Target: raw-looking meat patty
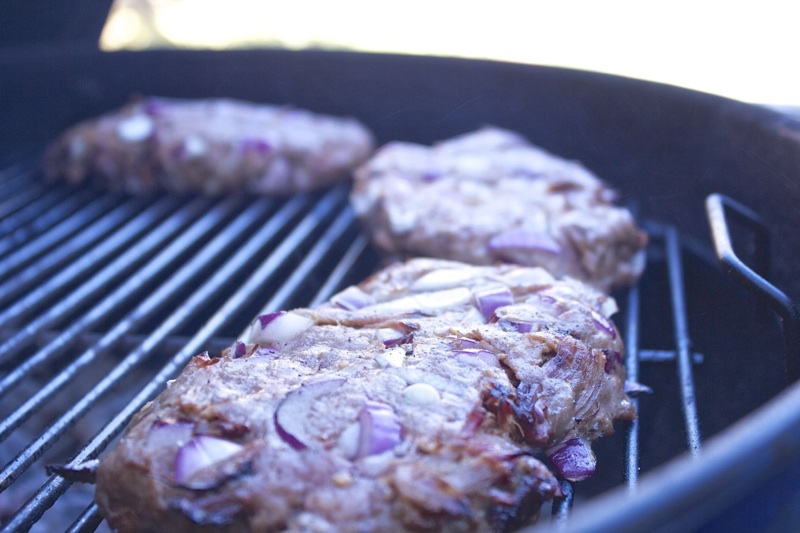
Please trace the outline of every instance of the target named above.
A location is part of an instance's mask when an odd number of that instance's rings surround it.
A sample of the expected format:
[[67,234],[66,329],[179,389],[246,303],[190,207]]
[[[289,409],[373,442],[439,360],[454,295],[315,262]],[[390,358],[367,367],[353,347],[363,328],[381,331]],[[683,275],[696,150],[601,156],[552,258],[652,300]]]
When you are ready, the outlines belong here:
[[316,114],[307,110],[226,99],[188,100],[149,98],[131,104],[97,118],[82,122],[63,133],[50,148],[45,159],[45,173],[50,178],[64,178],[73,184],[91,180],[113,190],[137,193],[165,190],[178,193],[195,192],[210,194],[245,192],[268,195],[279,195],[302,192],[328,185],[347,176],[371,154],[374,146],[371,132],[356,120]]
[[403,142],[392,142],[379,149],[367,163],[357,169],[351,202],[375,244],[387,252],[410,256],[421,255],[481,264],[512,262],[529,266],[542,266],[555,275],[570,275],[605,291],[635,283],[644,268],[643,250],[647,240],[628,210],[614,205],[616,193],[580,164],[557,157],[533,145],[517,133],[493,127],[485,128],[435,144],[431,147]]
[[439,259],[417,259],[387,267],[361,284],[347,288],[321,307],[266,314],[255,321],[246,340],[238,341],[219,358],[197,355],[159,397],[137,414],[117,447],[103,459],[97,473],[97,503],[111,526],[122,531],[186,531],[214,525],[226,531],[504,531],[516,529],[536,519],[542,502],[561,496],[558,480],[546,462],[567,479],[582,480],[594,471],[595,460],[589,443],[613,432],[613,420],[635,418],[635,412],[624,391],[623,344],[609,316],[617,309],[613,299],[575,280],[557,281],[543,269],[511,265],[473,266]]

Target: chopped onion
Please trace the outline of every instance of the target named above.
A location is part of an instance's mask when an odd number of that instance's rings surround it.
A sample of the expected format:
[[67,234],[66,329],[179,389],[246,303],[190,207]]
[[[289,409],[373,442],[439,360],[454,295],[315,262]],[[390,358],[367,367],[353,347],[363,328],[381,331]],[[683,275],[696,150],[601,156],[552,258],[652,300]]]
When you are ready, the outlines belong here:
[[604,366],[604,371],[607,373],[613,373],[617,368],[623,364],[622,355],[619,351],[605,349],[602,350],[606,357],[606,360]]
[[172,446],[178,447],[182,446],[192,439],[194,424],[188,421],[169,421],[157,420],[151,426],[145,438],[145,446],[149,448],[164,448]]
[[174,477],[178,483],[184,484],[196,473],[204,468],[229,458],[237,453],[244,447],[240,444],[223,439],[206,435],[198,435],[179,449],[176,457]]
[[245,343],[241,341],[237,340],[234,345],[233,354],[233,358],[240,358],[246,355],[247,351]]
[[310,318],[291,312],[278,311],[274,313],[258,316],[258,324],[254,324],[251,328],[249,341],[264,344],[271,345],[277,343],[287,343],[311,327],[315,323]]
[[263,139],[259,138],[249,138],[241,141],[240,146],[241,151],[245,153],[252,152],[264,155],[270,153],[272,150],[270,143]]
[[423,275],[412,283],[409,288],[413,291],[423,292],[426,291],[439,290],[456,287],[473,278],[475,274],[471,269],[465,268],[446,268],[434,270]]
[[513,304],[514,302],[513,296],[509,289],[505,287],[493,287],[474,292],[475,299],[479,310],[486,321],[489,321],[493,316],[496,309]]
[[403,392],[403,398],[409,402],[418,405],[430,405],[440,401],[440,396],[438,390],[429,384],[423,383],[415,383],[405,388]]
[[521,229],[514,229],[496,235],[490,239],[487,245],[490,250],[499,251],[513,249],[522,250],[539,251],[551,254],[559,254],[563,251],[561,245],[548,234]]
[[356,310],[375,303],[375,298],[371,295],[365,292],[357,286],[350,286],[331,297],[330,302],[347,310]]
[[593,321],[596,327],[605,332],[613,339],[617,337],[616,331],[614,327],[606,317],[594,310],[590,310]]
[[120,138],[127,142],[138,142],[147,139],[152,134],[154,127],[152,120],[146,114],[136,114],[122,120],[117,127],[117,133]]
[[596,458],[590,447],[589,443],[583,439],[575,437],[568,440],[559,446],[550,449],[547,454],[549,459],[558,472],[565,478],[571,481],[580,481],[589,477],[594,473],[596,465]]
[[398,417],[390,405],[384,403],[368,400],[359,415],[359,426],[360,432],[356,457],[359,458],[382,453],[395,447],[402,441],[402,427]]
[[274,421],[278,435],[286,442],[295,449],[300,450],[308,448],[311,439],[305,428],[305,424],[311,410],[311,406],[317,401],[342,386],[346,380],[341,378],[332,379],[308,383],[289,392],[277,406],[274,416]]
[[514,321],[509,320],[508,323],[518,332],[523,333],[527,333],[532,331],[533,325],[529,323]]
[[375,304],[364,309],[376,314],[388,313],[407,314],[422,313],[433,314],[437,311],[469,303],[472,295],[469,289],[462,287],[444,290],[417,294]]
[[386,350],[382,353],[377,354],[375,357],[375,361],[379,367],[384,368],[390,366],[396,368],[402,367],[406,357],[406,351],[401,347],[394,347]]
[[409,332],[392,328],[381,328],[376,331],[377,336],[383,343],[385,347],[390,348],[400,345],[412,342],[413,340],[413,334]]
[[454,350],[453,353],[456,354],[457,358],[460,362],[468,364],[472,366],[481,366],[485,365],[497,367],[500,366],[496,356],[488,350],[472,348],[468,348],[466,349]]
[[454,336],[449,338],[453,341],[453,347],[455,350],[462,349],[478,349],[479,345],[478,341],[469,338],[461,337],[456,337]]

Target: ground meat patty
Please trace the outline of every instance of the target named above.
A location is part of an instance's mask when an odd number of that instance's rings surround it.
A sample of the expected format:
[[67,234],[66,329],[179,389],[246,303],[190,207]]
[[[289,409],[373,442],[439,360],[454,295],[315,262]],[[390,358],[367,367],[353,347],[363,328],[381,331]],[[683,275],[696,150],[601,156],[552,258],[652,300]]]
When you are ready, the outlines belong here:
[[345,177],[373,151],[372,134],[356,120],[315,114],[306,110],[225,99],[183,100],[148,98],[97,118],[80,123],[67,131],[50,147],[45,159],[45,173],[51,178],[64,178],[73,183],[90,180],[114,190],[132,193],[144,193],[157,191],[217,193],[246,192],[269,195],[278,195],[301,192],[324,186]]
[[361,284],[347,288],[321,307],[265,314],[254,323],[246,340],[236,342],[221,358],[197,355],[159,397],[137,414],[117,447],[101,461],[97,474],[97,503],[111,526],[122,531],[189,531],[212,525],[226,531],[509,531],[536,519],[541,503],[561,495],[556,474],[579,481],[595,470],[589,442],[612,433],[614,420],[635,418],[634,410],[624,391],[621,339],[609,317],[616,309],[614,300],[574,280],[557,281],[543,269],[517,266],[473,266],[438,259],[417,259],[389,266]]
[[492,127],[485,128],[428,147],[404,142],[393,142],[384,146],[364,165],[358,169],[351,199],[354,208],[378,247],[390,253],[437,257],[477,264],[493,264],[499,261],[544,267],[556,275],[570,275],[603,290],[633,284],[644,268],[643,249],[647,240],[628,210],[614,205],[615,192],[580,164],[559,158],[536,147],[514,132]]

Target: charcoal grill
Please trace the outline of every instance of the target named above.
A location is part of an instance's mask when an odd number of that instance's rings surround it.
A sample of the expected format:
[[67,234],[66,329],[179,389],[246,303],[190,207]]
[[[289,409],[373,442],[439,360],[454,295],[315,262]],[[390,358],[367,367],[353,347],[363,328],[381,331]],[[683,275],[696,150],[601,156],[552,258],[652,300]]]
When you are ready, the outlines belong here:
[[616,295],[622,309],[616,320],[626,336],[628,373],[654,390],[637,398],[640,419],[597,445],[599,470],[592,480],[565,489],[569,496],[555,505],[537,528],[571,531],[737,531],[759,524],[777,529],[797,524],[800,493],[800,391],[798,376],[796,299],[800,296],[800,240],[792,230],[800,223],[800,123],[772,111],[682,89],[593,73],[483,61],[338,52],[255,50],[229,52],[165,51],[103,53],[74,43],[60,47],[23,45],[0,51],[0,191],[0,454],[0,505],[9,515],[2,531],[89,531],[103,527],[87,486],[47,472],[46,465],[84,462],[104,453],[136,410],[160,391],[193,354],[227,347],[259,312],[314,304],[374,271],[383,261],[363,236],[347,203],[347,185],[293,198],[154,196],[138,198],[43,182],[38,164],[45,144],[67,125],[124,103],[133,94],[185,97],[231,96],[256,101],[289,103],[327,113],[357,116],[374,130],[380,143],[397,138],[427,143],[489,123],[519,131],[554,152],[578,159],[618,188],[651,235],[646,273],[637,287]]

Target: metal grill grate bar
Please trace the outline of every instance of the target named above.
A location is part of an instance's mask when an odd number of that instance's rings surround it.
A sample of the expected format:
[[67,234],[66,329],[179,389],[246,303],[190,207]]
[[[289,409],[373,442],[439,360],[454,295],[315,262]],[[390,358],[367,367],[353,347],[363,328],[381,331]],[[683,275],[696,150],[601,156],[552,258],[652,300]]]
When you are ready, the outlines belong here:
[[683,412],[688,449],[691,454],[695,456],[699,455],[701,442],[694,384],[692,373],[691,342],[689,337],[683,273],[683,268],[680,243],[677,231],[673,226],[666,227],[665,240],[673,313],[673,323],[677,353],[677,361]]
[[[47,283],[7,310],[0,314],[0,323],[10,323],[23,313],[34,311],[40,303],[46,301],[49,295],[61,287],[70,286],[77,280],[88,277],[87,281],[75,288],[60,302],[49,306],[32,320],[28,321],[23,329],[0,346],[0,364],[21,352],[39,331],[55,329],[52,325],[100,294],[117,278],[139,264],[142,259],[148,256],[167,239],[187,227],[195,216],[206,206],[207,202],[201,200],[191,204],[161,223],[157,232],[152,232],[99,272],[91,273],[98,261],[111,254],[127,242],[115,237],[86,257],[72,265]],[[144,226],[133,225],[132,238],[146,228],[150,228],[160,220],[154,217],[146,222],[141,220]],[[167,202],[149,215],[165,211],[174,204]]]
[[69,216],[36,237],[26,240],[24,245],[20,247],[0,261],[0,273],[10,273],[38,257],[48,252],[51,247],[72,236],[82,229],[94,223],[99,216],[116,202],[112,197],[102,197],[87,204],[86,203],[91,196],[84,194],[66,200],[65,205],[76,210],[71,212]]
[[[626,351],[626,379],[637,383],[639,379],[639,337],[640,291],[637,285],[628,292],[627,305],[627,317],[625,333]],[[638,418],[629,423],[626,428],[626,434],[625,475],[628,488],[631,492],[635,491],[638,484],[639,464],[639,423]],[[639,413],[639,400],[633,396],[630,400]]]
[[[275,273],[278,266],[286,261],[302,242],[310,236],[313,230],[326,220],[345,196],[345,189],[339,188],[326,195],[247,281],[206,323],[187,344],[138,394],[75,458],[74,462],[79,463],[99,453],[122,429],[132,415],[141,408],[190,357],[201,350],[205,342],[227,321],[229,316],[245,301],[258,294],[258,288]],[[88,394],[73,408],[68,411],[42,438],[47,438],[88,408],[104,392],[123,377],[129,368],[154,348],[173,330],[186,320],[198,306],[225,287],[229,280],[236,279],[236,275],[265,242],[269,242],[303,205],[308,202],[308,198],[296,198],[287,203],[282,210],[265,225],[213,275],[212,279],[195,293],[154,331],[136,351],[130,354]],[[38,519],[69,486],[69,482],[54,476],[39,491],[12,519],[6,528],[25,527]]]
[[[54,355],[63,351],[77,337],[115,308],[125,304],[127,300],[136,294],[137,289],[151,279],[163,274],[178,257],[202,238],[221,217],[229,213],[238,205],[234,202],[228,201],[211,211],[183,234],[158,256],[99,303],[36,354],[8,375],[1,383],[0,393],[21,379],[35,367],[52,359]],[[75,377],[81,369],[91,363],[100,355],[111,349],[119,338],[135,327],[160,305],[166,303],[166,297],[152,298],[140,307],[140,312],[131,315],[122,320],[92,348],[86,351],[58,374],[4,421],[0,425],[0,439],[28,418],[67,383]],[[4,487],[8,482],[3,471],[0,475],[0,488]],[[117,266],[113,263],[109,268]],[[152,305],[144,305],[152,301]],[[201,207],[201,203],[194,207]]]

